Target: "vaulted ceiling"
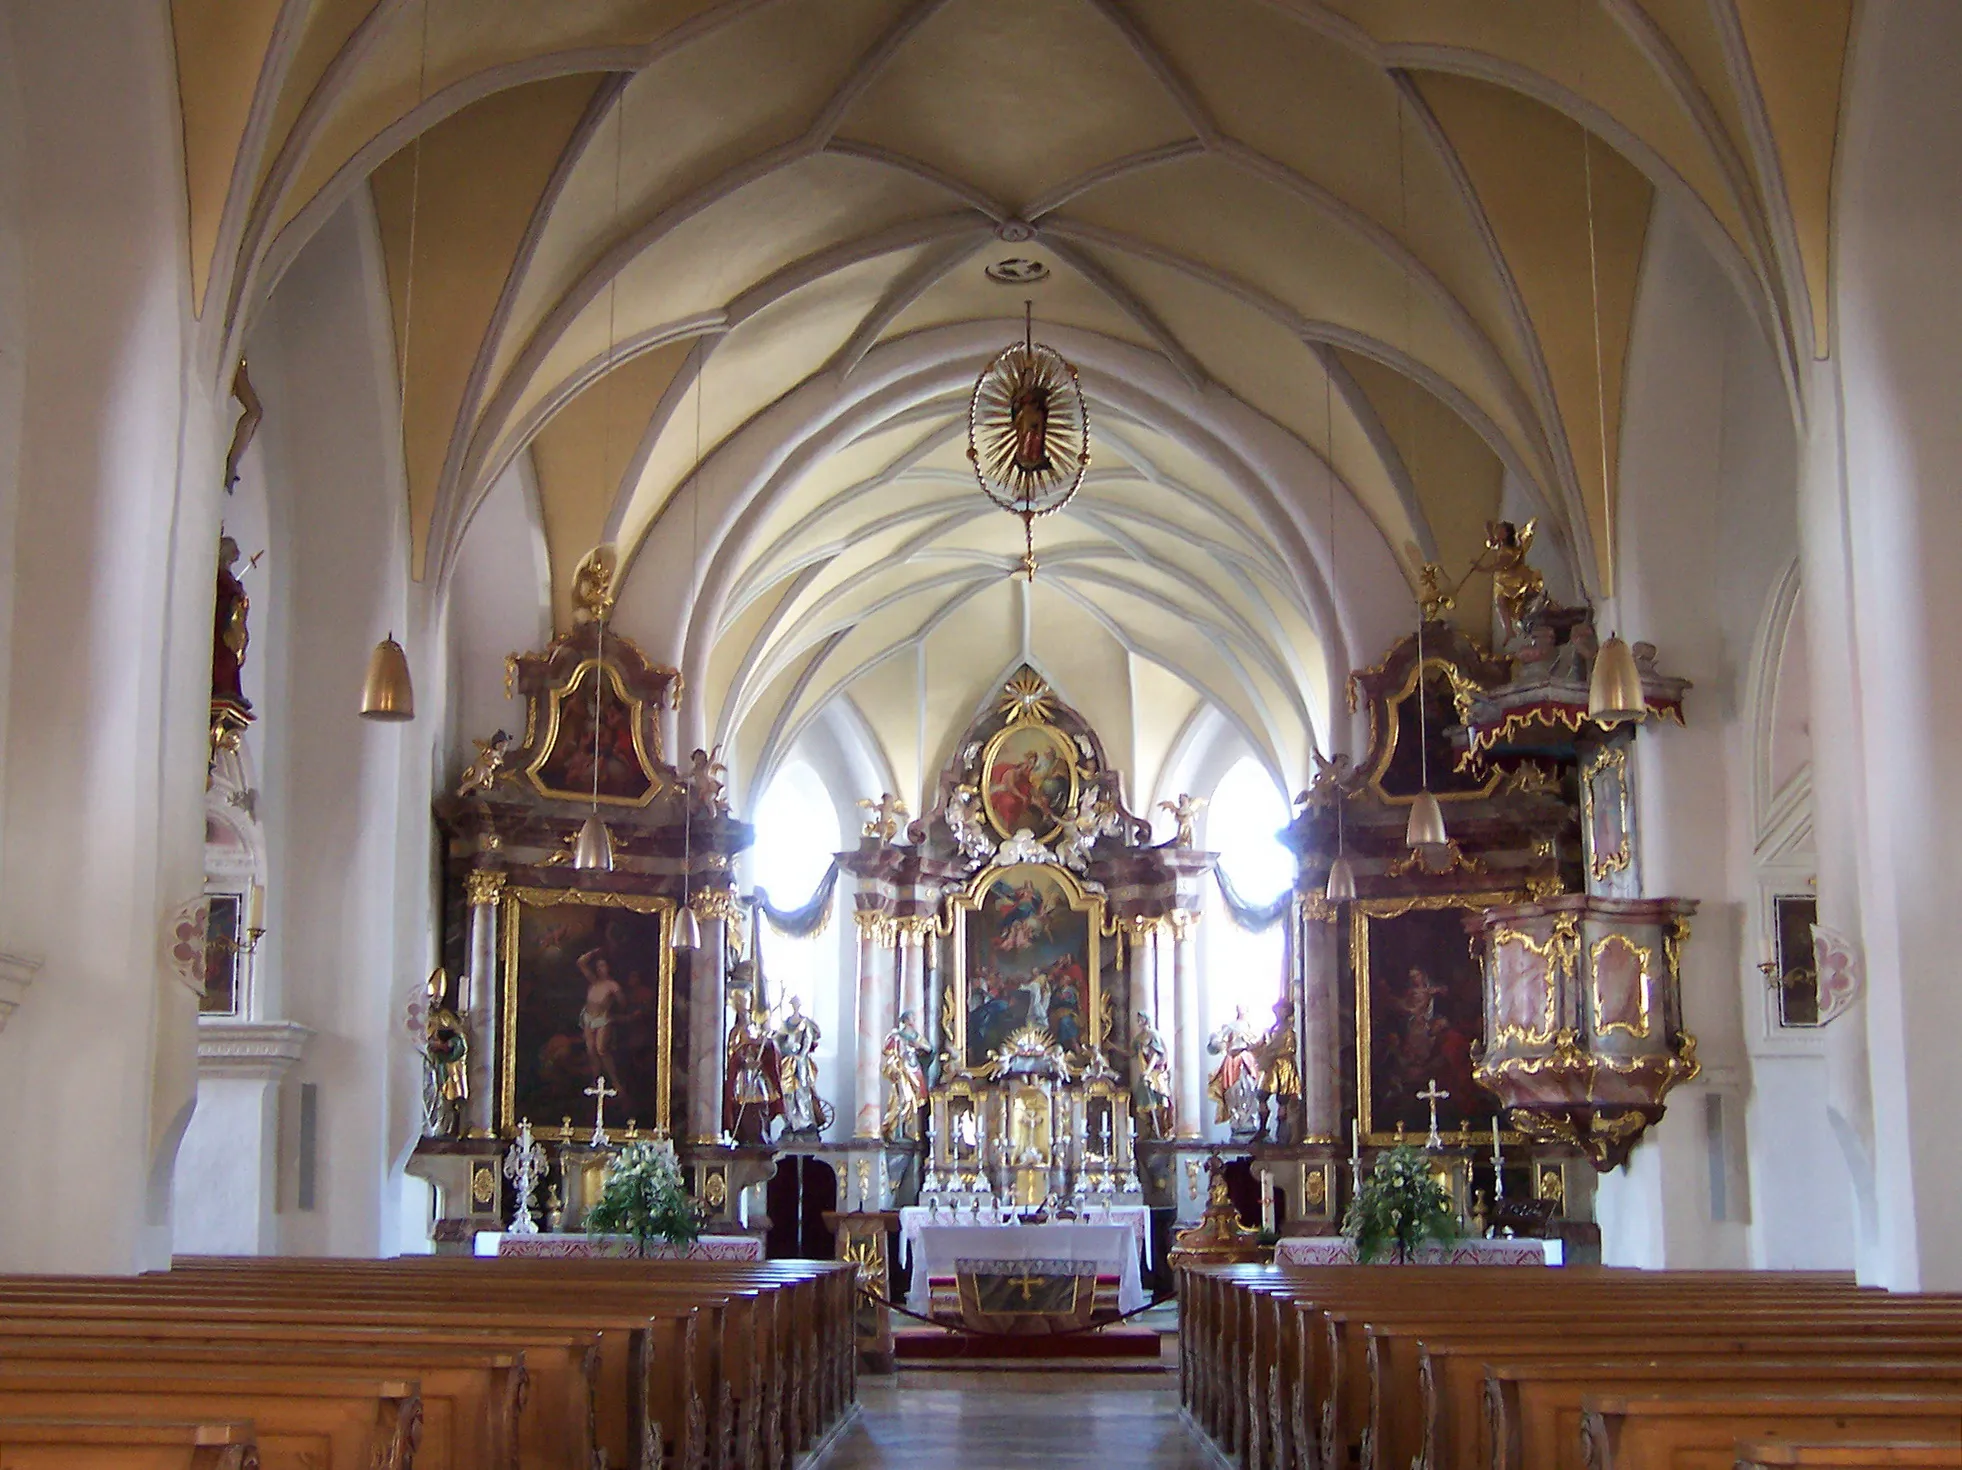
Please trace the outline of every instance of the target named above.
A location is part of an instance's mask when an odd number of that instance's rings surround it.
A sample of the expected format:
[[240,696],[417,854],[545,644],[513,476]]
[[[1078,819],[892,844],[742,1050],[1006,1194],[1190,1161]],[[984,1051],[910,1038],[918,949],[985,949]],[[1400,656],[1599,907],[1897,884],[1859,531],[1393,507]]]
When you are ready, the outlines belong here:
[[[371,189],[407,372],[403,435],[417,575],[440,582],[454,570],[473,511],[517,456],[530,456],[561,621],[571,569],[594,543],[618,541],[628,566],[682,567],[704,726],[765,764],[828,699],[869,701],[903,663],[961,664],[974,690],[944,696],[952,729],[1032,619],[1225,711],[1279,768],[1297,772],[1343,667],[1376,651],[1367,618],[1344,627],[1348,566],[1408,582],[1426,559],[1462,570],[1503,500],[1541,514],[1549,556],[1595,594],[1607,593],[1620,384],[1648,223],[1658,196],[1693,219],[1759,319],[1796,396],[1801,362],[1828,349],[1826,223],[1850,0],[630,0],[175,0],[195,291],[226,362],[284,267],[356,189]],[[1094,471],[1078,503],[1040,531],[1044,568],[1033,596],[1009,586],[1018,529],[981,500],[963,458],[964,385],[1016,327],[1026,298],[1040,329],[1082,362],[1092,403]],[[1028,287],[997,285],[985,268],[1008,257],[1038,261],[1048,276]],[[924,716],[911,739],[924,767],[946,736]],[[690,477],[700,457],[717,467],[713,502]]]

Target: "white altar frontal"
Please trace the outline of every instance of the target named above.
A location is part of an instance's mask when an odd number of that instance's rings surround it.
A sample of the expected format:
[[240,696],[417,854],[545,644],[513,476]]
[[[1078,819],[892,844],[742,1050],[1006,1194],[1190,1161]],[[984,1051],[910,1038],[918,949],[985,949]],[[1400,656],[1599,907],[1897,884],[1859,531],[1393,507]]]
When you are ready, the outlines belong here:
[[908,1308],[924,1315],[928,1310],[930,1278],[954,1276],[957,1260],[1071,1260],[1094,1265],[1098,1274],[1117,1277],[1119,1311],[1130,1312],[1146,1305],[1141,1266],[1149,1254],[1149,1210],[1138,1206],[1114,1206],[1107,1220],[1099,1207],[1080,1220],[1043,1224],[999,1224],[911,1206],[900,1211],[901,1261],[912,1269]]

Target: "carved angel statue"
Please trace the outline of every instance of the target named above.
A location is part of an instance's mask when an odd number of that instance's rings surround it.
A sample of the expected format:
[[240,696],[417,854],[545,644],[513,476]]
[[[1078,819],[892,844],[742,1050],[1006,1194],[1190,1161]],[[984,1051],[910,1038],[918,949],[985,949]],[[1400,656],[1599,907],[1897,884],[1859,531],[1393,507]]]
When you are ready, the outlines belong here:
[[1353,775],[1353,762],[1348,754],[1339,752],[1325,759],[1319,750],[1311,750],[1316,766],[1315,776],[1309,788],[1295,796],[1295,806],[1331,806],[1341,795],[1346,793]]
[[1116,831],[1119,823],[1117,803],[1107,791],[1094,786],[1084,791],[1074,815],[1063,822],[1057,852],[1061,861],[1074,870],[1083,871],[1087,866],[1090,851],[1101,838]]
[[1004,865],[1023,863],[1043,864],[1057,862],[1056,854],[1036,838],[1028,827],[1020,827],[996,850],[996,861]]
[[1534,622],[1547,603],[1544,576],[1526,562],[1536,534],[1537,517],[1518,527],[1508,521],[1487,522],[1485,549],[1474,564],[1474,569],[1488,572],[1492,579],[1494,601],[1500,613],[1505,643],[1509,644]]
[[448,979],[445,969],[437,966],[426,982],[427,1007],[420,1051],[425,1063],[423,1094],[426,1136],[455,1137],[462,1127],[462,1107],[468,1096],[467,1061],[469,1046],[466,1025],[447,999]]
[[478,751],[477,757],[463,772],[456,794],[460,797],[476,792],[489,791],[503,770],[512,739],[506,731],[500,729],[487,741],[473,741]]
[[1182,792],[1175,801],[1161,801],[1157,807],[1171,813],[1176,823],[1176,833],[1174,841],[1170,845],[1182,848],[1192,848],[1197,846],[1195,826],[1198,813],[1208,804],[1207,799]]
[[903,820],[909,813],[904,801],[887,791],[876,802],[870,799],[861,799],[857,805],[871,814],[862,828],[862,836],[888,844],[895,842],[903,825]]
[[973,785],[963,784],[956,787],[943,810],[944,819],[962,855],[972,862],[985,862],[994,856],[996,844],[989,835],[980,811],[979,793]]
[[697,747],[691,754],[689,770],[684,774],[684,783],[691,806],[697,811],[712,817],[726,817],[729,813],[729,806],[724,793],[725,764],[716,759],[720,750],[719,746],[714,754]]

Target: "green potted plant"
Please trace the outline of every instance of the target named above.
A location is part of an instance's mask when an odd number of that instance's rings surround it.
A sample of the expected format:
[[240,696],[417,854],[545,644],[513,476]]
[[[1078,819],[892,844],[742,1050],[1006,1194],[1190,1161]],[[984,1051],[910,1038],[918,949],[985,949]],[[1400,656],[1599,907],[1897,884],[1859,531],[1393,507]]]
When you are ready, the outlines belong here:
[[702,1232],[701,1213],[695,1201],[687,1194],[672,1145],[664,1141],[638,1141],[627,1144],[608,1166],[601,1197],[588,1209],[583,1226],[589,1234],[620,1234],[634,1238],[637,1254],[644,1254],[650,1240],[680,1246],[694,1242]]
[[1424,1154],[1415,1148],[1404,1144],[1377,1155],[1372,1171],[1351,1202],[1343,1221],[1343,1233],[1354,1242],[1358,1261],[1369,1264],[1393,1253],[1396,1261],[1405,1262],[1426,1243],[1447,1243],[1457,1238],[1460,1230],[1449,1192],[1432,1174]]

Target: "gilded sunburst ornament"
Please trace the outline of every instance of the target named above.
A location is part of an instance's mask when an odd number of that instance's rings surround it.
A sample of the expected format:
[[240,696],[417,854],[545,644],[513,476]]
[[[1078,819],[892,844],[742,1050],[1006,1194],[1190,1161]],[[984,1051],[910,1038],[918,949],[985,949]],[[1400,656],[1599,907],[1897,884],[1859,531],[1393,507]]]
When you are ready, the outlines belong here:
[[1025,326],[1025,340],[999,352],[978,377],[970,403],[968,455],[982,490],[994,504],[1020,517],[1025,529],[1025,553],[1020,570],[1032,580],[1036,569],[1032,538],[1033,520],[1066,506],[1080,486],[1089,462],[1088,410],[1075,368],[1052,348],[1032,341],[1032,326]]

